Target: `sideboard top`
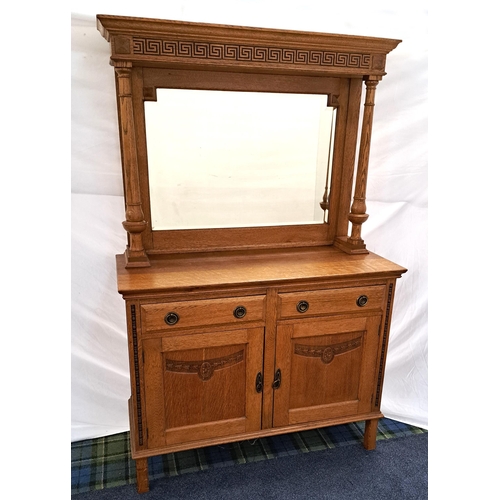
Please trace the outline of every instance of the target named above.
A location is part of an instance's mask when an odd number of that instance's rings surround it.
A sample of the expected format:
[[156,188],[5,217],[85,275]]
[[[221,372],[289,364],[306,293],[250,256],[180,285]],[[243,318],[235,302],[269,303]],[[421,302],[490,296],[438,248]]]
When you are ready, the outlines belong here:
[[113,64],[119,61],[128,61],[138,65],[166,66],[185,65],[194,62],[198,67],[205,62],[208,67],[242,67],[247,66],[251,69],[284,70],[288,68],[315,73],[359,75],[384,75],[386,55],[402,41],[394,39],[303,31],[249,27],[109,15],[97,15],[97,28],[104,38],[111,43],[111,60]]
[[150,256],[152,267],[144,268],[126,269],[124,255],[117,255],[118,291],[125,295],[138,293],[159,292],[172,292],[196,290],[209,290],[214,288],[260,286],[277,286],[296,283],[355,278],[360,279],[399,277],[407,271],[404,267],[398,265],[373,253],[349,255],[328,245],[319,247],[223,252],[163,255]]

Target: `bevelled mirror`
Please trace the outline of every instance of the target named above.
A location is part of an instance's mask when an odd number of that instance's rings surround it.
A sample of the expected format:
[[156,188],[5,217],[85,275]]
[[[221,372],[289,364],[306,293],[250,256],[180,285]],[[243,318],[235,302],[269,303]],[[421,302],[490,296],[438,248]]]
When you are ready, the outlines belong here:
[[173,89],[156,89],[156,101],[144,102],[152,231],[318,224],[326,222],[328,214],[327,205],[335,124],[335,108],[328,105],[328,95],[310,94]]

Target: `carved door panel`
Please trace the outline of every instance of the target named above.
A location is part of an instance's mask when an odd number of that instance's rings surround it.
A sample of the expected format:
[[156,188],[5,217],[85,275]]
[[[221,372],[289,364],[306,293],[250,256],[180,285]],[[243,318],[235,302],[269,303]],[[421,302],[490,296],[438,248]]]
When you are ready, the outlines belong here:
[[143,340],[145,396],[148,448],[161,447],[260,430],[261,424],[262,392],[256,381],[262,369],[263,327],[241,330],[182,335]]
[[281,386],[275,390],[274,401],[274,418],[273,423],[275,427],[309,422],[365,413],[371,411],[371,402],[376,375],[377,357],[378,353],[380,316],[371,316],[343,319],[315,319],[278,324],[276,354],[276,367],[281,373]]

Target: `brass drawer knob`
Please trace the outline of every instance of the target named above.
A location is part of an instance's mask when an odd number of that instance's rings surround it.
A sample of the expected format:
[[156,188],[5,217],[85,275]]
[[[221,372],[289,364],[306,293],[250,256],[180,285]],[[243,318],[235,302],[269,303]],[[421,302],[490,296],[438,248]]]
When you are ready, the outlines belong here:
[[366,295],[362,295],[360,296],[359,296],[356,302],[359,307],[363,307],[367,304],[368,300],[368,298]]
[[233,314],[235,318],[240,319],[244,317],[245,316],[247,311],[245,307],[243,306],[239,306],[234,309]]
[[297,304],[296,308],[299,313],[305,313],[309,308],[309,303],[306,301],[299,301]]
[[169,312],[164,318],[164,320],[166,324],[171,326],[176,324],[179,320],[179,315],[174,312]]

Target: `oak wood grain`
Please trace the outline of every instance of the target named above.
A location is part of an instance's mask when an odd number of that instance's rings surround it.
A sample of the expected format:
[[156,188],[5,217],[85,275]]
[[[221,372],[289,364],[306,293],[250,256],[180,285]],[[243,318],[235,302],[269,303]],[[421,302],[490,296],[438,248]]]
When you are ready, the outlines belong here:
[[116,256],[118,283],[118,291],[125,295],[140,292],[164,292],[181,290],[208,289],[231,286],[276,286],[293,282],[349,278],[360,279],[370,277],[390,276],[399,277],[407,270],[402,267],[372,253],[360,255],[350,255],[331,247],[312,247],[306,248],[273,250],[222,252],[150,256],[151,267],[146,269],[126,269],[123,255]]
[[[97,28],[104,38],[110,42],[112,50],[111,60],[115,62],[125,60],[150,66],[161,65],[216,68],[228,70],[233,68],[279,72],[291,71],[317,74],[364,75],[368,69],[371,74],[385,74],[385,56],[399,44],[401,40],[373,37],[236,26],[119,16],[101,15],[97,16]],[[163,49],[161,41],[170,42],[199,43],[192,52],[176,49],[169,46]],[[321,51],[326,52],[330,57],[321,60]],[[345,54],[354,54],[356,58],[346,59]],[[283,53],[273,52],[272,49],[286,49]],[[340,54],[338,61],[332,58],[331,54]],[[235,48],[245,49],[239,56]],[[150,45],[144,47],[148,40]]]
[[[401,41],[394,39],[196,23],[120,16],[97,15],[97,29],[110,42],[111,62],[117,73],[118,114],[122,144],[121,150],[127,212],[125,228],[128,232],[129,246],[126,251],[127,267],[147,267],[149,254],[253,248],[270,248],[333,244],[349,253],[364,252],[365,248],[358,230],[366,214],[358,199],[366,174],[365,152],[370,148],[371,128],[364,125],[354,204],[349,212],[353,179],[353,166],[358,128],[361,81],[376,82],[385,76],[385,58]],[[150,206],[144,100],[156,100],[156,88],[166,88],[326,94],[329,103],[335,102],[338,111],[331,180],[328,219],[325,224],[311,225],[216,229],[211,230],[195,229],[187,231],[153,231]],[[347,227],[349,220],[354,224],[354,233],[347,239]]]
[[[385,367],[396,279],[407,269],[366,250],[360,227],[366,219],[366,191],[375,88],[385,74],[386,57],[401,41],[382,38],[186,22],[118,16],[97,15],[97,28],[109,43],[115,75],[125,201],[128,244],[124,254],[116,256],[117,286],[126,301],[129,355],[132,395],[129,401],[131,451],[137,467],[137,491],[149,491],[147,457],[199,447],[365,420],[364,447],[374,449]],[[152,231],[144,102],[156,99],[157,88],[324,94],[328,105],[337,107],[330,181],[326,183],[324,202],[329,214],[324,223],[288,226]],[[354,175],[363,79],[367,87],[356,175]],[[272,384],[278,368],[281,374],[281,384]],[[296,309],[299,300],[308,302],[307,309]],[[234,310],[245,306],[245,314],[237,317]]]

